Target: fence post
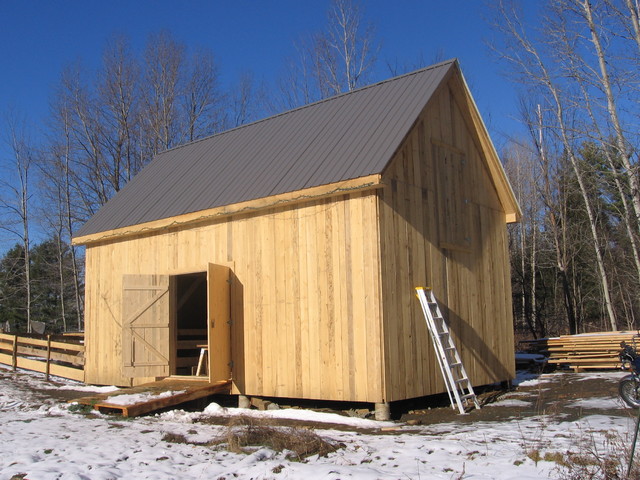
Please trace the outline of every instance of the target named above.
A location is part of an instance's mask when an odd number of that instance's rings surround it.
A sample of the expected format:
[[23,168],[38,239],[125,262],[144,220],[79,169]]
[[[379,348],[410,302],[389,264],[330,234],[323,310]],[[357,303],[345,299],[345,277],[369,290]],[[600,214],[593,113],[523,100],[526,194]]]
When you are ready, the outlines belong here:
[[13,341],[12,356],[12,370],[15,372],[17,368],[17,352],[18,336],[14,335]]
[[47,336],[47,356],[46,360],[45,381],[49,381],[50,370],[51,348],[51,336],[49,333]]

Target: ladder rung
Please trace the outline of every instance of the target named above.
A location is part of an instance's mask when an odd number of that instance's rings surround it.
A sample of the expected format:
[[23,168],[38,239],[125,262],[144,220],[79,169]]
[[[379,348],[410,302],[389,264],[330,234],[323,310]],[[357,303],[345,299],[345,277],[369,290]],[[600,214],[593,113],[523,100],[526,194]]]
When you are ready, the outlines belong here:
[[[447,388],[452,407],[454,409],[454,395],[460,413],[464,413],[463,401],[472,399],[478,409],[479,407],[473,388],[464,368],[463,363],[454,344],[448,325],[441,312],[433,291],[418,287],[416,288],[417,296],[420,301],[427,325],[442,373],[448,386],[452,381],[451,388]],[[464,395],[464,391],[469,392]]]

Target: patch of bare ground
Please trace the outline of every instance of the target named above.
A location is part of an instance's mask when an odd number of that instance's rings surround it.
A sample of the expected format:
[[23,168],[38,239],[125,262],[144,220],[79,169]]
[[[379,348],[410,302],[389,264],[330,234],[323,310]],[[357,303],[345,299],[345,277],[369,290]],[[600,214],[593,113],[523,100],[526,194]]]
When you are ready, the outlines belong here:
[[301,461],[310,456],[318,455],[323,457],[343,447],[343,444],[329,442],[310,429],[306,428],[282,426],[282,422],[272,422],[271,426],[263,420],[247,417],[235,417],[228,422],[224,434],[218,438],[205,443],[189,441],[185,435],[166,432],[161,440],[170,443],[179,443],[213,447],[222,447],[234,453],[248,453],[260,447],[265,447],[277,452],[286,452],[286,458],[290,460]]

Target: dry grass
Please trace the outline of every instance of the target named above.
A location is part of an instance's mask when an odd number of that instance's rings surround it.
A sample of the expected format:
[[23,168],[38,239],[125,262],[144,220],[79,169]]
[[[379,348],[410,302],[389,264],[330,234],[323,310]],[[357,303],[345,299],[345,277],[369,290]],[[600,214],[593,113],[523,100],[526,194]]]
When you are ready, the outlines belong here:
[[[634,457],[634,461],[631,471],[627,474],[630,459],[633,436],[633,432],[625,432],[594,430],[589,428],[573,431],[561,436],[571,440],[572,447],[567,450],[560,451],[553,448],[552,441],[544,435],[546,425],[542,424],[541,428],[536,432],[522,432],[521,447],[526,456],[536,463],[544,461],[556,464],[550,478],[561,480],[640,480],[640,438]],[[546,410],[539,413],[554,416],[557,412]],[[518,460],[515,465],[522,464]]]
[[162,436],[162,441],[164,441],[169,443],[190,444],[194,442],[189,442],[185,436],[181,434],[171,433],[172,432],[167,432]]
[[228,425],[225,437],[218,442],[224,443],[230,451],[238,453],[245,453],[255,447],[265,447],[278,452],[287,452],[287,458],[299,461],[313,455],[325,456],[341,447],[341,445],[335,445],[323,439],[313,431],[305,429],[292,427],[278,427],[254,423],[250,418],[239,418]]
[[640,470],[638,466],[638,451],[631,472],[627,474],[631,443],[630,439],[619,434],[607,434],[605,442],[601,444],[595,440],[593,433],[587,433],[577,439],[575,451],[568,451],[563,454],[557,453],[551,458],[542,458],[548,461],[554,461],[558,466],[556,470],[556,478],[564,480],[640,480]]

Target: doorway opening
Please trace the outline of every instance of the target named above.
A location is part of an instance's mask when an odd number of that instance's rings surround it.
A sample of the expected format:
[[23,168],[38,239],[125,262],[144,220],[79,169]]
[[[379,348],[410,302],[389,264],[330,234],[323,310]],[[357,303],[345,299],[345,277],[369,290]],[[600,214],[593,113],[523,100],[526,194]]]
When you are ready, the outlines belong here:
[[[201,354],[208,346],[207,320],[208,316],[207,303],[207,272],[200,272],[175,276],[176,299],[175,304],[175,368],[174,375],[191,376],[197,372],[201,375],[207,375],[207,368],[203,368]],[[198,372],[199,360],[201,364]]]

